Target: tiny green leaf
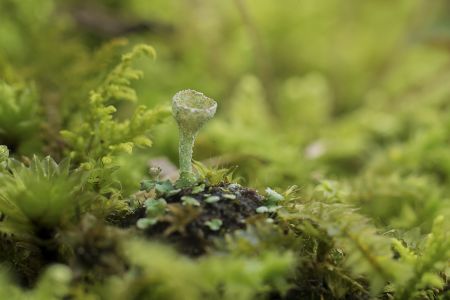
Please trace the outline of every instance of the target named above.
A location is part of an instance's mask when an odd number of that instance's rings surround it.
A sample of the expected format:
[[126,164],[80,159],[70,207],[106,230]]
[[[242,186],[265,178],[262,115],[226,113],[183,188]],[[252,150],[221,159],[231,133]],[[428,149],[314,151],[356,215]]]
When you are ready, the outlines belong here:
[[147,192],[151,190],[155,187],[156,182],[154,180],[150,179],[146,180],[141,181],[140,186],[140,190],[144,191],[148,191]]
[[166,180],[162,182],[157,182],[155,186],[155,188],[158,192],[163,193],[167,193],[175,188],[173,187],[172,183],[168,180]]
[[262,213],[266,213],[269,212],[269,208],[265,206],[261,206],[257,208],[256,207],[256,212],[262,214]]
[[167,203],[166,203],[165,199],[161,198],[156,200],[154,199],[149,199],[145,201],[146,212],[149,217],[157,217],[163,215],[165,212],[166,207]]
[[266,188],[267,200],[272,203],[284,200],[284,197],[282,195],[275,191],[270,188]]
[[3,145],[0,145],[0,163],[1,163],[7,160],[9,156],[9,151],[7,147]]
[[212,231],[218,231],[221,227],[223,223],[222,220],[216,218],[209,221],[205,222],[205,225],[209,227]]
[[220,197],[218,196],[210,196],[206,198],[205,201],[205,202],[210,203],[214,203],[220,201]]
[[194,206],[200,206],[200,202],[194,198],[189,196],[183,196],[182,198],[181,196],[182,203],[183,205]]
[[157,223],[157,219],[155,218],[142,218],[137,221],[136,226],[140,229],[144,230]]
[[175,189],[173,190],[172,190],[166,193],[168,197],[169,196],[173,196],[177,194],[182,190],[180,189]]
[[192,190],[192,194],[196,194],[204,191],[205,187],[205,184],[201,184],[197,186],[195,186]]

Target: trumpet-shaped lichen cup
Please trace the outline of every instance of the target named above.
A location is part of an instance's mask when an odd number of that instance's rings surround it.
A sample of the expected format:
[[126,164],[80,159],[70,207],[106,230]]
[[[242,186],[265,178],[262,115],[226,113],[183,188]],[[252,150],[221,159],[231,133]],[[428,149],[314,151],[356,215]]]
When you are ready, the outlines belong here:
[[172,113],[178,125],[180,135],[179,148],[180,180],[191,182],[195,177],[192,171],[192,156],[195,137],[204,124],[214,116],[217,108],[217,103],[212,99],[199,92],[192,90],[182,90],[173,96],[172,107]]

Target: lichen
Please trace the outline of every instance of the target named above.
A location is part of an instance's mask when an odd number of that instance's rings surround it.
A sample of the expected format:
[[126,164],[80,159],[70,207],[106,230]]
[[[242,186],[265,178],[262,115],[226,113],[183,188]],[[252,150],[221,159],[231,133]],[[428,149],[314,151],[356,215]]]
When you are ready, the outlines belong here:
[[195,177],[192,171],[192,162],[193,148],[196,135],[206,122],[212,118],[216,112],[217,104],[215,101],[201,93],[193,90],[184,90],[179,92],[173,97],[172,106],[172,113],[178,125],[180,137],[179,144],[180,179],[181,181],[192,182]]

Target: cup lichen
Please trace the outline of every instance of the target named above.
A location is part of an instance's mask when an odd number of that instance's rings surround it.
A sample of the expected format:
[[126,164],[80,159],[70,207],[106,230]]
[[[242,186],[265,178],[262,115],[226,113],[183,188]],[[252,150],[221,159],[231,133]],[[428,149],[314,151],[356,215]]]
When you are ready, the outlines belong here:
[[204,95],[203,93],[188,89],[180,91],[174,95],[172,103],[172,113],[178,125],[180,137],[179,144],[179,156],[180,178],[181,181],[190,182],[194,181],[195,177],[192,171],[192,157],[195,138],[198,132],[208,120],[210,120],[215,114],[217,107],[217,103],[212,99]]

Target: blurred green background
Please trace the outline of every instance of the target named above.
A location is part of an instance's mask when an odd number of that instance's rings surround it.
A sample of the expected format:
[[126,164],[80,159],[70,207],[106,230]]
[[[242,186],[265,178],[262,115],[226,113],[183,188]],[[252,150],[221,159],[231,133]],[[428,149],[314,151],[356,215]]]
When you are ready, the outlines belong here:
[[[154,61],[141,59],[136,66],[144,70],[145,78],[134,84],[141,104],[151,107],[170,104],[171,98],[178,90],[189,88],[198,90],[219,101],[218,116],[199,134],[193,158],[215,165],[239,166],[238,173],[249,185],[285,187],[294,184],[304,185],[325,178],[360,178],[368,175],[409,175],[421,172],[432,180],[448,182],[450,171],[450,154],[447,150],[450,121],[448,111],[450,91],[450,6],[447,0],[387,0],[286,0],[282,1],[254,0],[221,1],[217,0],[128,0],[67,1],[0,0],[0,74],[6,82],[27,83],[33,82],[42,108],[39,117],[44,129],[39,132],[16,134],[19,154],[27,155],[38,152],[58,155],[58,130],[70,124],[73,114],[87,99],[96,77],[109,64],[93,55],[104,44],[115,38],[118,45],[123,37],[129,40],[128,48],[137,43],[146,43],[155,47],[158,57]],[[123,157],[118,175],[127,191],[136,190],[140,179],[146,175],[148,159],[161,156],[177,163],[177,130],[173,120],[168,120],[154,132],[152,151],[139,151]],[[118,112],[118,117],[126,117],[129,110],[125,104]]]

